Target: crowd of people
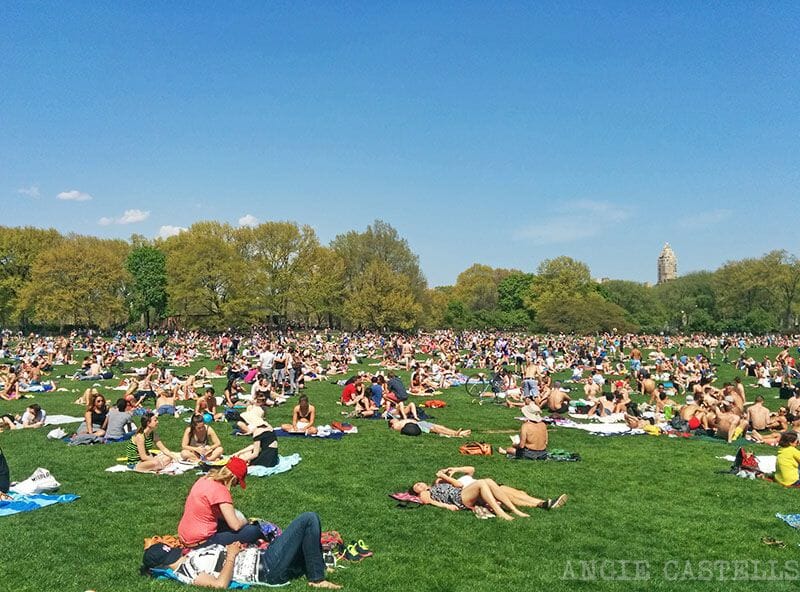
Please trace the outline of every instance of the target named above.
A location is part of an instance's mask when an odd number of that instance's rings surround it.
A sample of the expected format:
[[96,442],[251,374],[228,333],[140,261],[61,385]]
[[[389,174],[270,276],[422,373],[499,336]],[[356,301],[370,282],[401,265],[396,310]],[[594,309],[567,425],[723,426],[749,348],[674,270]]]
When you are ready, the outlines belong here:
[[[326,578],[319,541],[320,519],[315,513],[303,513],[265,549],[258,546],[267,537],[260,523],[248,521],[234,507],[231,488],[244,486],[249,466],[273,467],[279,462],[278,439],[266,416],[270,409],[294,400],[290,421],[278,426],[284,431],[313,437],[318,428],[317,408],[302,391],[308,381],[325,380],[339,384],[344,412],[354,419],[383,418],[390,429],[410,437],[428,433],[457,438],[472,436],[472,429],[446,427],[427,418],[411,398],[435,396],[464,383],[471,369],[488,369],[496,385],[490,395],[519,410],[523,418],[515,444],[498,450],[509,458],[536,460],[548,458],[548,423],[569,414],[601,419],[618,418],[634,429],[652,428],[717,437],[732,442],[742,437],[779,447],[775,480],[784,486],[800,485],[796,427],[800,427],[800,390],[792,382],[799,377],[794,356],[800,341],[789,337],[634,336],[552,337],[445,331],[415,336],[335,333],[322,331],[271,333],[255,331],[246,338],[232,333],[214,336],[195,333],[119,334],[110,338],[84,333],[55,338],[4,334],[1,354],[12,362],[0,368],[1,398],[12,400],[43,384],[65,364],[80,365],[72,380],[114,380],[122,394],[112,406],[94,385],[77,400],[85,409],[77,434],[125,443],[126,463],[137,472],[160,472],[175,462],[197,463],[211,469],[190,491],[177,531],[184,550],[160,543],[145,550],[143,571],[168,569],[182,582],[222,588],[231,582],[280,584],[304,574],[312,586],[335,588]],[[568,497],[540,498],[488,478],[475,478],[473,467],[448,467],[437,472],[434,483],[416,482],[410,491],[424,503],[450,510],[481,509],[505,520],[529,516],[522,508],[558,509]],[[750,402],[742,379],[717,385],[717,366],[727,361],[754,381],[752,388],[778,387],[789,397],[784,408],[771,412],[760,395]],[[177,416],[184,410],[191,413],[178,449],[169,449],[158,435],[159,418]],[[0,416],[0,429],[39,428],[48,416],[39,404],[30,404],[22,415]],[[251,441],[239,450],[226,452],[213,424],[227,420]],[[780,347],[779,355],[756,362],[747,354],[752,346]],[[214,361],[214,368],[180,372],[206,355]],[[377,359],[375,373],[351,369]],[[219,396],[210,380],[225,380]],[[408,383],[401,380],[400,371],[408,372]]]

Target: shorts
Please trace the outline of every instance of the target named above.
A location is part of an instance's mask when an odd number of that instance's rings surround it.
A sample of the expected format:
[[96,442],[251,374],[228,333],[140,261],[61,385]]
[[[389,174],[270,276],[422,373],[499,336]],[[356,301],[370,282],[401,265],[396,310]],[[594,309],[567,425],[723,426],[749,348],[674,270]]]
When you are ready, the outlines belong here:
[[426,421],[420,421],[416,423],[420,428],[423,433],[430,433],[431,429],[432,428],[434,424],[430,422]]
[[546,450],[533,450],[525,448],[518,448],[514,457],[518,459],[539,460],[545,460],[548,458],[548,454]]

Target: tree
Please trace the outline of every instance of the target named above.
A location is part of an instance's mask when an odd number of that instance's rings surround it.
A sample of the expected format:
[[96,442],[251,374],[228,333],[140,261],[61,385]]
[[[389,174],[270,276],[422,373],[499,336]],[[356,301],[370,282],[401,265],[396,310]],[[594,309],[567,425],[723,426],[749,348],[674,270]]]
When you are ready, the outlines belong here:
[[314,324],[319,325],[325,320],[330,328],[334,327],[334,318],[340,317],[342,313],[344,294],[344,282],[345,264],[340,255],[331,249],[321,246],[317,246],[311,258],[312,262],[310,268],[306,273],[293,287],[290,298],[296,308],[302,315],[306,323],[310,325],[311,317],[315,318]]
[[128,294],[131,310],[135,315],[144,317],[146,327],[150,328],[151,310],[160,318],[165,312],[167,304],[167,285],[166,258],[163,252],[154,246],[143,245],[134,248],[129,254],[126,260],[125,266],[132,279]]
[[515,272],[511,270],[501,269],[495,269],[487,265],[475,264],[459,274],[453,290],[453,298],[460,301],[471,311],[486,310],[495,310],[498,305],[498,287],[502,280]]
[[421,312],[421,307],[416,301],[411,289],[402,276],[398,275],[385,261],[375,260],[367,266],[344,303],[344,315],[353,325],[364,328],[409,330],[414,327]]
[[20,305],[19,296],[24,287],[30,282],[33,264],[40,253],[59,244],[63,237],[54,229],[45,230],[31,227],[0,227],[0,322],[4,325],[19,321],[24,325],[26,320],[24,306]]
[[626,311],[626,318],[645,332],[658,332],[662,330],[665,320],[665,314],[660,304],[653,293],[653,289],[640,283],[621,280],[611,280],[599,285],[597,290],[607,300],[619,306]]
[[238,251],[248,266],[253,283],[254,299],[253,304],[260,316],[277,320],[279,324],[284,325],[288,322],[293,297],[299,295],[299,287],[313,270],[315,256],[319,253],[319,243],[313,229],[308,225],[301,226],[293,222],[266,222],[254,227],[243,227],[235,230],[235,240]]
[[597,293],[591,293],[587,295],[573,295],[560,299],[551,299],[547,300],[537,314],[537,321],[542,328],[549,332],[564,333],[589,334],[615,330],[619,332],[635,331],[637,327],[626,319],[625,310],[613,303],[605,300]]
[[231,325],[242,325],[255,320],[255,312],[251,306],[253,285],[243,258],[235,247],[232,239],[233,230],[229,225],[216,222],[197,222],[187,230],[165,240],[160,245],[166,254],[167,284],[170,312],[180,318],[191,327],[219,330]]
[[362,233],[352,231],[336,236],[329,246],[342,257],[345,263],[345,282],[347,286],[353,286],[371,263],[376,260],[385,263],[393,273],[404,276],[415,298],[420,299],[426,287],[426,281],[419,266],[419,259],[411,250],[406,240],[400,237],[396,229],[382,220],[376,220]]
[[122,240],[103,240],[91,237],[71,235],[57,245],[42,251],[36,259],[31,270],[31,281],[23,287],[20,297],[35,322],[58,327],[71,326],[93,327],[105,329],[122,324],[129,318],[125,303],[125,290],[129,277],[124,266],[129,246]]

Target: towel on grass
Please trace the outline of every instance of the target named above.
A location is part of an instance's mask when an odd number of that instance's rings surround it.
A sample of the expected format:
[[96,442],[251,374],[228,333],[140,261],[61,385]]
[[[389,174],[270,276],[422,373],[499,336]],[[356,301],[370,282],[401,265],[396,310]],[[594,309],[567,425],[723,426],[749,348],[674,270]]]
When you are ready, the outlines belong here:
[[26,495],[13,493],[8,494],[13,498],[10,500],[0,501],[0,516],[6,516],[24,512],[29,512],[44,507],[61,503],[69,503],[79,498],[79,496],[74,494],[51,495],[45,494],[38,494]]
[[279,456],[278,464],[272,467],[256,466],[252,465],[248,467],[247,474],[257,477],[265,477],[285,472],[290,470],[301,461],[301,457],[297,452],[289,456]]
[[83,421],[84,417],[77,417],[66,415],[47,415],[44,425],[46,426],[55,425],[62,425],[71,423],[75,423]]
[[[601,435],[616,435],[625,434],[634,435],[632,430],[626,423],[578,423],[571,420],[557,420],[554,424],[560,427],[579,429],[591,433]],[[635,433],[644,433],[641,429]]]
[[[773,474],[776,469],[777,455],[765,455],[763,456],[756,456],[759,468],[762,473],[769,474]],[[736,458],[734,455],[728,455],[721,457],[717,457],[731,462],[735,462]]]
[[775,517],[785,522],[793,528],[800,528],[800,514],[784,514],[776,513]]
[[104,471],[113,473],[120,472],[136,472],[148,474],[169,475],[180,475],[192,469],[196,468],[197,464],[183,461],[174,461],[169,465],[168,465],[161,471],[157,473],[152,471],[134,471],[134,469],[124,464],[118,464],[108,468]]

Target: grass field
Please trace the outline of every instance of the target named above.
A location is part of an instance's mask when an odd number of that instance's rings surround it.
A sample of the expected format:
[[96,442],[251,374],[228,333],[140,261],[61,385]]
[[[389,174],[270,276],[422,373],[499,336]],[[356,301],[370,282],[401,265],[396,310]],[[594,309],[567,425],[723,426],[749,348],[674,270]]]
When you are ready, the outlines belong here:
[[[650,436],[602,438],[576,430],[550,429],[550,446],[580,452],[580,463],[509,461],[501,457],[462,457],[458,452],[459,440],[427,436],[412,439],[390,431],[382,421],[357,421],[359,433],[338,441],[292,438],[279,440],[281,454],[300,453],[304,460],[290,472],[262,479],[249,478],[246,491],[234,490],[235,504],[249,516],[259,516],[285,526],[296,515],[309,509],[320,513],[324,529],[339,530],[347,540],[363,538],[376,555],[331,576],[348,590],[647,590],[786,590],[797,588],[799,534],[775,518],[775,513],[800,512],[800,492],[761,481],[747,481],[720,472],[730,465],[714,457],[735,453],[735,447],[723,443]],[[74,448],[45,438],[46,429],[0,433],[0,443],[11,465],[12,479],[22,480],[39,466],[48,468],[62,484],[61,492],[80,494],[78,501],[0,519],[0,590],[78,591],[180,590],[180,583],[153,581],[137,575],[145,536],[175,533],[186,494],[196,478],[193,472],[177,477],[104,472],[123,452],[124,443]],[[531,510],[531,518],[508,521],[475,519],[470,512],[449,512],[431,507],[399,510],[386,494],[405,489],[416,480],[430,480],[439,467],[474,463],[478,473],[545,498],[568,492],[571,501],[559,511]],[[515,411],[497,406],[471,404],[462,387],[444,391],[448,407],[431,412],[438,422],[451,427],[472,427],[475,438],[507,446],[508,434],[487,432],[518,429]],[[318,424],[343,418],[336,402],[341,388],[329,383],[310,383],[305,391],[317,408]],[[39,394],[34,398],[50,413],[82,414],[81,408],[72,402],[87,384],[61,380],[60,385],[76,392]],[[178,451],[184,420],[163,418],[159,431],[167,446]],[[248,440],[231,436],[227,424],[215,424],[228,453],[243,447]],[[777,389],[748,389],[748,400],[762,393],[772,409],[778,406]],[[291,404],[269,412],[273,425],[289,419]],[[0,412],[21,412],[29,401],[0,402]],[[759,542],[764,535],[785,540],[786,548],[768,547]],[[723,366],[719,382],[733,378],[734,368]],[[307,589],[304,579],[293,583],[288,590]],[[621,561],[639,561],[638,570],[629,563],[623,575]],[[756,359],[778,351],[753,350]],[[113,403],[119,392],[106,389],[104,393]],[[760,453],[774,454],[774,448],[753,446]],[[60,366],[58,375],[73,369]],[[585,568],[596,567],[595,578]]]

